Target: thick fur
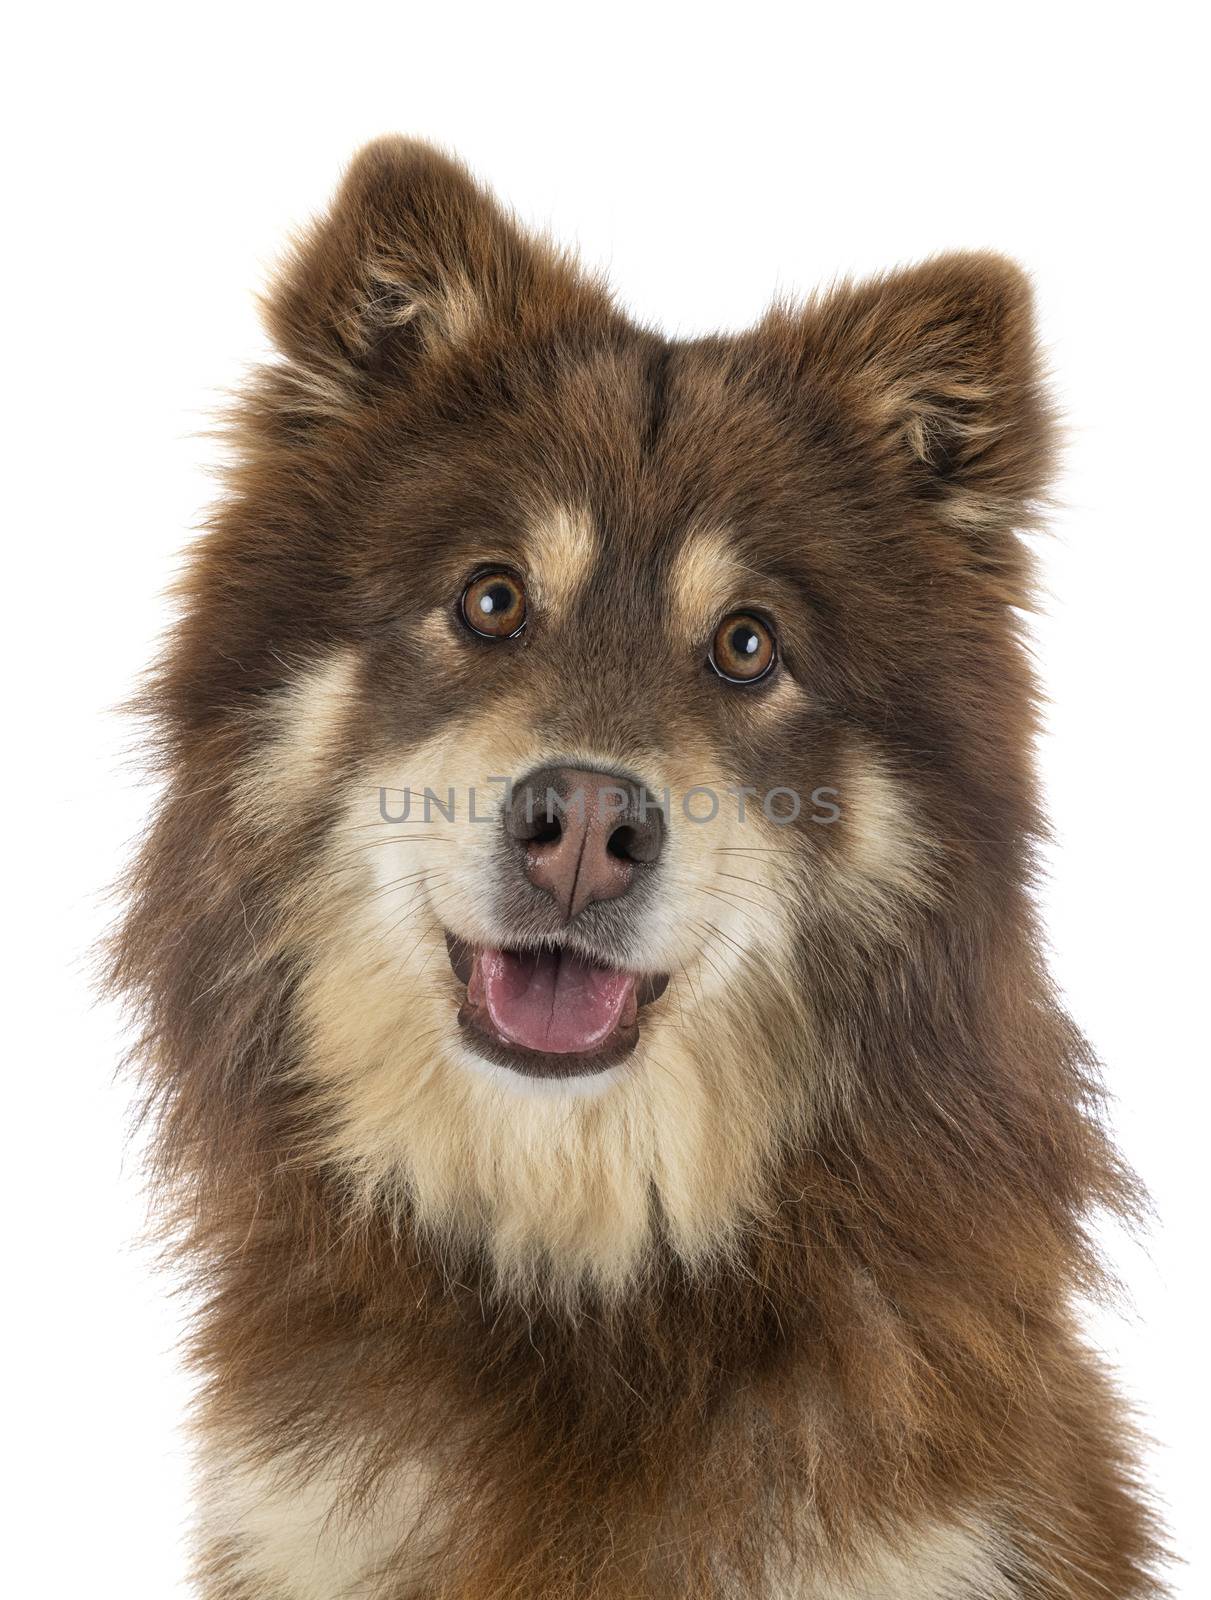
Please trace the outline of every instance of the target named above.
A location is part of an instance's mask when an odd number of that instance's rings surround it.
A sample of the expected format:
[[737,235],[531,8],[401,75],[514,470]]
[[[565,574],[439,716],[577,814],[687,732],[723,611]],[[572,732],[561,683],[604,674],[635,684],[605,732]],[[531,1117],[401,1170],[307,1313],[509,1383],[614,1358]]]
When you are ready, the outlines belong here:
[[[1053,453],[1026,281],[1005,259],[961,254],[785,307],[739,336],[676,343],[630,323],[572,262],[519,230],[458,165],[424,146],[386,139],[358,156],[328,217],[303,237],[267,302],[280,360],[257,374],[235,415],[229,492],[190,558],[173,638],[144,695],[167,788],[130,883],[111,979],[137,1009],[163,1216],[202,1296],[192,1350],[201,1377],[199,1583],[206,1600],[775,1600],[1118,1600],[1154,1594],[1155,1534],[1133,1479],[1131,1437],[1109,1383],[1076,1332],[1073,1297],[1103,1287],[1086,1222],[1098,1208],[1131,1215],[1138,1197],[1102,1132],[1096,1062],[1050,992],[1029,892],[1040,821],[1030,760],[1034,690],[1015,615],[1032,597],[1022,530],[1034,521]],[[747,786],[835,796],[835,822],[727,813],[700,828],[675,812],[659,884],[637,914],[594,906],[588,928],[630,966],[672,973],[632,1060],[580,1095],[474,1065],[461,1042],[443,930],[474,940],[542,933],[541,912],[504,886],[495,830],[459,816],[390,823],[378,796],[480,785],[480,809],[500,805],[489,781],[556,758],[628,768],[656,791]],[[453,610],[467,572],[497,561],[526,574],[532,621],[516,646],[486,645],[460,632]],[[703,663],[717,617],[742,605],[777,618],[783,665],[755,690],[725,686]]]

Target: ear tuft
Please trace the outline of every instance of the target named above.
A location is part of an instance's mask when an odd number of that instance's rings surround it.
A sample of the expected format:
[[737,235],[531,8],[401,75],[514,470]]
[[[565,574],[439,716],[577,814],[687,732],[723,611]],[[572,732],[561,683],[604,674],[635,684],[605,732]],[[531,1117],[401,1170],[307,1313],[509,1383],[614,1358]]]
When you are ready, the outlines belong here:
[[1046,488],[1054,460],[1054,417],[1043,383],[1029,281],[1016,263],[992,253],[957,253],[857,285],[844,285],[800,314],[800,375],[828,384],[869,446],[911,493],[934,502],[947,521],[973,530],[1021,526],[1033,520],[1033,504]]

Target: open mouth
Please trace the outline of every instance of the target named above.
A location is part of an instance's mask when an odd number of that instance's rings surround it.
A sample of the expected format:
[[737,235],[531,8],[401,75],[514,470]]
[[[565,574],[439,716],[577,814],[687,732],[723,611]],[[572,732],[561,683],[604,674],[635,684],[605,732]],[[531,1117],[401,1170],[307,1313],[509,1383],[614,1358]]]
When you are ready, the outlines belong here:
[[593,961],[568,948],[552,947],[524,950],[472,946],[447,933],[446,940],[452,968],[467,990],[458,1015],[465,1038],[486,1059],[534,1077],[570,1077],[603,1071],[631,1054],[640,1036],[640,1008],[659,996],[667,985],[667,976],[636,973]]

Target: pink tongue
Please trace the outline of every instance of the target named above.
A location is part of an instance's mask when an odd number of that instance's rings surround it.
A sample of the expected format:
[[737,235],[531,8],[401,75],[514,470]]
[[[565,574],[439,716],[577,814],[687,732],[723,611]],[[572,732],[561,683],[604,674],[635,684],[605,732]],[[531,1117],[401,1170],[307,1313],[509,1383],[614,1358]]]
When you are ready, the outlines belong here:
[[566,952],[515,953],[487,949],[480,951],[470,985],[471,994],[482,988],[482,997],[492,1024],[506,1039],[525,1048],[552,1053],[579,1053],[592,1051],[613,1032],[634,994],[635,975],[590,964]]

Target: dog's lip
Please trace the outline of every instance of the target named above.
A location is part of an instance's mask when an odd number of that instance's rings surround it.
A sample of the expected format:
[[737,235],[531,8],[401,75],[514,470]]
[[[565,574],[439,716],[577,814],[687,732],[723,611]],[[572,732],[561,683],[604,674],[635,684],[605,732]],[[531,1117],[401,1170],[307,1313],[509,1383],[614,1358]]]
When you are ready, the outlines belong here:
[[[668,975],[633,972],[589,957],[570,943],[511,948],[477,945],[446,932],[446,944],[451,967],[466,990],[457,1016],[466,1038],[478,1055],[531,1077],[569,1077],[604,1071],[631,1053],[639,1039],[639,1007],[652,1003],[667,988]],[[543,1006],[535,1007],[531,984],[539,989]],[[547,1003],[552,1007],[544,1022],[540,1014]],[[572,993],[564,999],[565,985]]]

